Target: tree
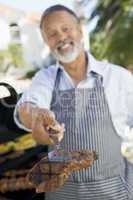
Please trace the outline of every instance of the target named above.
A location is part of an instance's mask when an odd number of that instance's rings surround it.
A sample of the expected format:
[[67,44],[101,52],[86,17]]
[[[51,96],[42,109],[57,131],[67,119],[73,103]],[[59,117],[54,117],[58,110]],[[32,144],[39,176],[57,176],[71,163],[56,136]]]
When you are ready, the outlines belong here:
[[90,39],[91,37],[91,49],[93,53],[99,59],[106,59],[112,62],[117,64],[122,65],[133,70],[133,0],[114,0],[116,1],[110,0],[99,0],[95,10],[93,12],[91,16],[92,20],[95,16],[99,16],[99,19],[97,25],[95,29],[91,34]]
[[23,56],[22,47],[20,44],[11,44],[8,46],[8,50],[11,56],[11,64],[15,65],[16,67],[20,67],[24,66],[24,60]]
[[8,49],[4,50],[1,50],[0,53],[0,71],[5,72],[6,72],[11,65],[15,66],[16,67],[23,67],[25,63],[23,56],[23,50],[21,45],[20,44],[16,44],[12,43],[10,45],[9,43]]

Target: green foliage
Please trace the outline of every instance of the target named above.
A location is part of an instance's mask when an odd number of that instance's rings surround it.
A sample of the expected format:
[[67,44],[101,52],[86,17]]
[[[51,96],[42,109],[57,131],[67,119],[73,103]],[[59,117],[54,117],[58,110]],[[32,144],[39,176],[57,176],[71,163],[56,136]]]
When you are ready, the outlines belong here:
[[22,46],[19,44],[11,44],[8,46],[8,50],[11,56],[12,60],[12,64],[13,64],[17,67],[22,67],[24,64],[23,54],[22,50]]
[[96,10],[93,12],[92,16],[96,16],[97,15],[99,16],[99,20],[97,26],[93,32],[91,34],[91,45],[93,54],[99,59],[107,59],[112,62],[117,64],[122,65],[128,68],[130,65],[130,68],[133,67],[133,0],[115,0],[117,1],[109,0],[99,0]]
[[24,77],[22,78],[27,79],[27,78],[30,79],[36,74],[37,71],[38,73],[39,69],[39,68],[36,68],[36,69],[28,71]]
[[4,50],[1,50],[0,53],[0,71],[4,71],[5,72],[10,66],[11,65],[15,66],[16,67],[23,67],[24,65],[23,50],[21,45],[19,44],[9,44],[8,49]]

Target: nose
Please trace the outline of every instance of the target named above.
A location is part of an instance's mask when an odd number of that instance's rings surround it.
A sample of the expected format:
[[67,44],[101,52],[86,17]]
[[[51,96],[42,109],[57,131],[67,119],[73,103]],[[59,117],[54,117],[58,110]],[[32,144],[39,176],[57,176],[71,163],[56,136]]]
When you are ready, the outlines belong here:
[[60,42],[65,41],[63,40],[67,39],[67,36],[64,32],[60,31],[59,33],[58,31],[58,36],[56,37],[58,37],[57,41]]

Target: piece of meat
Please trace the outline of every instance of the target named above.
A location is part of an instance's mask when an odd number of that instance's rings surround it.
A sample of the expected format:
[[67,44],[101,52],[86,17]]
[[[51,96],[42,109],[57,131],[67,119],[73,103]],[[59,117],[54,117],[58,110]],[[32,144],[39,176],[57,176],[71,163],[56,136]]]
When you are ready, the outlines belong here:
[[26,177],[20,177],[16,178],[15,177],[11,178],[4,178],[0,179],[0,192],[3,193],[16,191],[28,189],[32,189],[34,188],[32,184],[28,181]]
[[49,159],[48,156],[47,156],[43,158],[32,168],[28,174],[27,179],[33,184],[36,189],[36,192],[46,192],[53,191],[64,185],[65,182],[73,171],[77,171],[81,169],[90,167],[97,158],[96,153],[93,151],[85,150],[69,152],[65,152],[62,150],[58,150],[58,155],[53,158],[54,159]]

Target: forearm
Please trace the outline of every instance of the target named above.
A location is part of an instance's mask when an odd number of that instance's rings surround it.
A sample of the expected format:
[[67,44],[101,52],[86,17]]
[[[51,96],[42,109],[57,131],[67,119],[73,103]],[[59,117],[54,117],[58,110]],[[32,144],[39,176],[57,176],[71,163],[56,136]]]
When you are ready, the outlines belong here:
[[34,120],[35,120],[36,115],[37,115],[39,107],[38,109],[34,104],[27,102],[29,103],[24,103],[19,106],[18,109],[19,118],[21,122],[26,128],[31,129],[32,129],[32,125]]
[[34,104],[30,103],[24,103],[20,105],[18,110],[19,118],[22,124],[29,129],[31,129],[33,138],[35,139],[38,144],[52,144],[52,141],[50,139],[48,134],[46,130],[45,119],[47,122],[47,117],[48,113],[50,113],[48,109],[42,109],[38,107]]

